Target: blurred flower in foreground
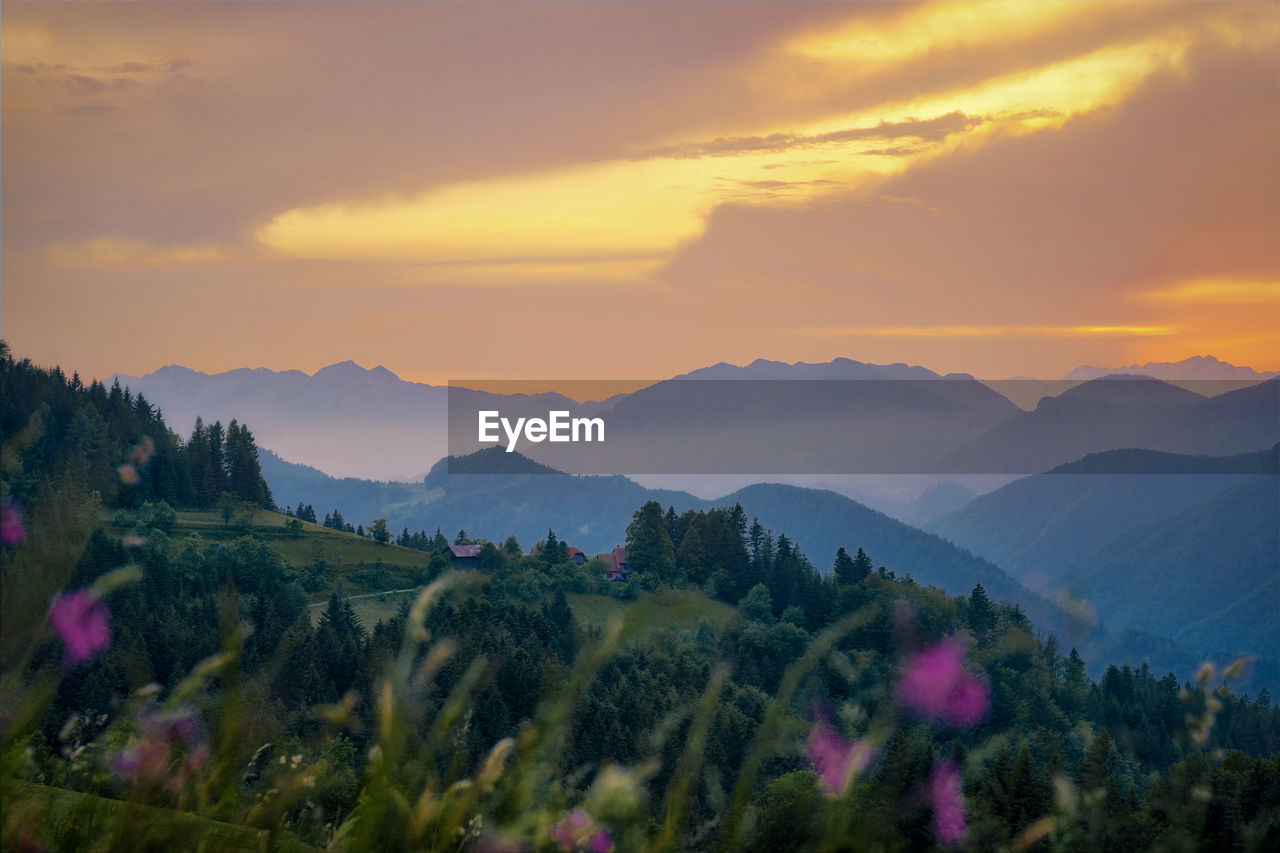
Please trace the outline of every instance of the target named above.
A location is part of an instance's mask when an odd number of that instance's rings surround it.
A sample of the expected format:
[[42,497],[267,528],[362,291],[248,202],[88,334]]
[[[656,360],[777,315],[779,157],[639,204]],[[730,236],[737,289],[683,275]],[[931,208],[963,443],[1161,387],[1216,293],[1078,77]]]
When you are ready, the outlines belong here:
[[24,518],[21,506],[5,497],[0,503],[0,542],[5,546],[13,547],[19,544],[25,536]]
[[116,469],[120,480],[127,485],[135,485],[140,482],[140,477],[134,465],[130,464],[123,464]]
[[64,644],[67,657],[73,664],[85,661],[99,651],[108,648],[111,644],[109,625],[109,613],[106,605],[85,589],[59,595],[52,603],[49,613],[50,623]]
[[[117,777],[133,781],[168,782],[171,788],[177,789],[184,783],[190,771],[198,771],[207,759],[208,751],[203,732],[194,716],[187,711],[154,712],[145,710],[141,716],[142,728],[141,737],[131,739],[130,744],[111,761],[109,767]],[[181,753],[182,761],[173,777],[168,779],[175,749]]]
[[822,721],[816,723],[810,733],[806,754],[822,781],[824,791],[829,794],[842,794],[854,776],[865,770],[875,758],[875,750],[862,740],[847,741]]
[[140,442],[133,448],[130,454],[130,460],[139,465],[146,465],[155,451],[155,444],[153,439],[149,436],[144,436]]
[[955,726],[965,727],[975,725],[988,711],[988,691],[985,681],[964,667],[965,649],[957,640],[948,639],[915,654],[907,662],[897,690],[899,703],[920,713]]
[[591,836],[587,843],[587,850],[591,853],[609,853],[613,848],[613,843],[609,831],[603,827],[599,827]]
[[591,832],[592,820],[583,809],[574,809],[558,824],[553,828],[550,834],[551,839],[561,850],[585,850],[591,853],[610,853],[614,847],[611,835],[605,826],[598,826]]
[[936,837],[943,844],[956,844],[963,840],[966,833],[966,820],[959,773],[955,765],[949,762],[936,764],[929,781],[929,793],[933,814],[933,824]]
[[577,836],[584,834],[590,823],[590,819],[586,812],[580,809],[574,809],[558,824],[551,830],[551,839],[563,850],[572,850],[576,843]]

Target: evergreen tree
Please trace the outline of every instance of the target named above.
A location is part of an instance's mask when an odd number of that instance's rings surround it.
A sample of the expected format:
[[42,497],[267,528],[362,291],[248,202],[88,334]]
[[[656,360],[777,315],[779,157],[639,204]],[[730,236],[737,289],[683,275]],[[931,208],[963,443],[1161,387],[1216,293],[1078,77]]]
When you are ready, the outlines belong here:
[[849,557],[844,547],[839,547],[837,551],[833,567],[833,573],[840,584],[847,585],[851,585],[857,581],[855,574],[855,565],[853,559]]
[[967,617],[969,626],[979,647],[985,647],[991,643],[996,626],[996,611],[980,582],[974,588],[968,600],[968,608]]
[[852,582],[859,582],[871,574],[873,570],[873,562],[860,546],[853,560]]
[[675,577],[675,556],[673,543],[667,530],[661,506],[655,501],[649,501],[636,511],[627,529],[628,566],[634,571],[652,573],[659,581],[670,582]]

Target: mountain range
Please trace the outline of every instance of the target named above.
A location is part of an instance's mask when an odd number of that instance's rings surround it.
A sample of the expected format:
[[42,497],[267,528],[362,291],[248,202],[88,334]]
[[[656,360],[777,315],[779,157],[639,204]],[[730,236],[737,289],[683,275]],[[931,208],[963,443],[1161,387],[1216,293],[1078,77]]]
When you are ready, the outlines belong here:
[[1104,621],[1154,631],[1201,649],[1245,649],[1271,653],[1280,648],[1280,489],[1278,445],[1267,451],[1216,460],[1136,450],[1101,453],[1004,486],[924,525],[927,529],[999,565],[1025,585],[1048,595],[1064,588],[1092,604]]
[[1234,378],[1235,385],[1196,385],[1196,391],[1151,378],[1111,377],[1054,384],[1029,412],[1000,392],[1006,382],[980,382],[965,374],[940,375],[919,366],[866,364],[840,358],[824,364],[757,361],[743,367],[720,363],[597,403],[584,405],[557,394],[492,394],[403,381],[381,366],[368,370],[346,361],[314,373],[242,369],[211,375],[172,365],[142,377],[115,377],[157,405],[178,431],[187,431],[196,418],[247,421],[260,444],[287,458],[334,474],[378,480],[417,480],[440,458],[474,451],[474,412],[499,408],[505,416],[544,415],[552,408],[608,417],[609,442],[588,455],[581,445],[527,445],[521,450],[558,469],[583,473],[796,475],[913,474],[920,476],[917,495],[945,479],[968,474],[1030,475],[1099,451],[1131,447],[1216,456],[1250,452],[1270,445],[1280,428],[1277,380],[1257,381],[1239,390],[1241,370],[1265,380],[1265,375],[1204,358],[1183,363],[1196,377],[1217,371]]

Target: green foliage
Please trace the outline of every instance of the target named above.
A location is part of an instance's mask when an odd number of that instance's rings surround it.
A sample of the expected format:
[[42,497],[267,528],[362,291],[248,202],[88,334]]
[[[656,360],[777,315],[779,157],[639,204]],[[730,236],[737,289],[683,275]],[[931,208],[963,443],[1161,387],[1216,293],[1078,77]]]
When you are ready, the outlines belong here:
[[38,501],[41,484],[72,472],[90,494],[96,492],[107,507],[138,508],[147,503],[183,507],[212,507],[225,491],[237,499],[264,508],[272,507],[272,498],[258,466],[256,445],[249,428],[234,421],[225,431],[219,422],[206,427],[198,418],[193,434],[185,442],[165,425],[159,413],[145,398],[115,384],[109,390],[99,381],[84,386],[76,375],[69,379],[59,369],[45,370],[26,360],[16,361],[6,345],[0,355],[0,430],[12,461],[3,470],[4,493],[29,509]]
[[773,605],[772,598],[767,587],[763,584],[757,584],[751,589],[738,605],[745,617],[753,621],[767,624],[773,622]]
[[636,512],[627,530],[628,565],[633,572],[650,574],[659,581],[670,581],[675,579],[675,549],[666,525],[661,506],[655,501],[648,501]]

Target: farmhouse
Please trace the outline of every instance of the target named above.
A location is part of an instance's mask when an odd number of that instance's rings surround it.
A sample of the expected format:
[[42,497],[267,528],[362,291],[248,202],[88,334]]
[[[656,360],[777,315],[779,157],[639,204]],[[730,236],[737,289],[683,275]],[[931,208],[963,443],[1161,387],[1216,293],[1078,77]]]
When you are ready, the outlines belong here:
[[481,545],[469,544],[467,545],[449,545],[446,552],[454,567],[460,569],[478,569],[478,555],[481,549]]
[[627,548],[617,545],[609,555],[601,555],[609,562],[603,575],[608,581],[625,581],[629,579],[630,571],[627,567]]

